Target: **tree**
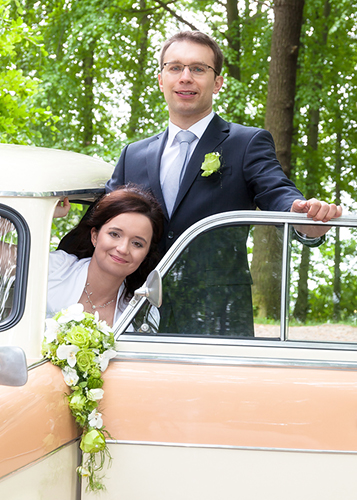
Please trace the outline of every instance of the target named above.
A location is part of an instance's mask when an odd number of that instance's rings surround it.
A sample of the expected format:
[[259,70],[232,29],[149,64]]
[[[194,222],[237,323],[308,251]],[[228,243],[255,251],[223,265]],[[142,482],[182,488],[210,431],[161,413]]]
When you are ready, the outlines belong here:
[[24,73],[16,64],[16,58],[20,46],[31,47],[38,53],[45,53],[41,41],[41,37],[33,35],[20,16],[21,10],[20,8],[15,18],[11,18],[10,0],[0,0],[0,59],[1,63],[0,70],[0,141],[22,144],[29,144],[41,136],[40,132],[35,128],[40,124],[52,134],[56,131],[54,124],[56,119],[52,114],[48,106],[42,107],[36,105],[36,97],[42,90],[40,80]]
[[[291,148],[293,133],[293,125],[296,77],[299,42],[302,23],[304,0],[275,0],[274,5],[275,18],[272,39],[268,91],[265,122],[265,128],[272,133],[276,146],[277,156],[285,172],[289,178],[291,167]],[[269,270],[281,254],[281,241],[271,235],[272,228],[268,226],[260,226],[255,229],[254,237],[255,241],[253,259],[251,269],[253,280],[253,300],[259,316],[265,316],[276,319],[280,318],[280,309],[276,306],[279,302],[281,278],[281,272],[270,274]],[[260,249],[258,245],[270,240],[271,244]]]

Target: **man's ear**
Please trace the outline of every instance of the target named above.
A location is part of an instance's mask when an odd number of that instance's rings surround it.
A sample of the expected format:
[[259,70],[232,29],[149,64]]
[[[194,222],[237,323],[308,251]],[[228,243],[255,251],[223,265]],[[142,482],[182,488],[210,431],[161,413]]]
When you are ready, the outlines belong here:
[[222,87],[224,79],[222,79],[224,78],[220,75],[216,77],[215,82],[213,93],[216,94],[219,92]]
[[163,91],[163,85],[161,73],[159,73],[158,76],[159,87],[161,91],[162,93]]

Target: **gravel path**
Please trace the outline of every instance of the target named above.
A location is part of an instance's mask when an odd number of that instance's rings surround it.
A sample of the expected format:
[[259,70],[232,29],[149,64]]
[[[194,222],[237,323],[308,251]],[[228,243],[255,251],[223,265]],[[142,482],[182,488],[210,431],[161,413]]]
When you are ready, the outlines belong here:
[[[323,325],[311,326],[295,326],[289,327],[289,331],[288,335],[291,340],[329,341],[342,342],[357,342],[357,327],[339,324],[321,324]],[[255,337],[279,337],[280,333],[280,329],[279,325],[273,325],[255,324]]]

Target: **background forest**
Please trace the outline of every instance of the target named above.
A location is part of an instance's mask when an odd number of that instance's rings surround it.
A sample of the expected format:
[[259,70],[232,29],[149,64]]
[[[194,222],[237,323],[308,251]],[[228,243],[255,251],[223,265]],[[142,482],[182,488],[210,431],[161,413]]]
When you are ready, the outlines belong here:
[[[173,0],[79,0],[0,0],[0,142],[64,149],[97,156],[114,164],[125,144],[165,129],[168,118],[165,103],[157,84],[158,56],[162,42],[178,30],[198,29],[212,35],[220,44],[225,54],[224,87],[215,100],[215,110],[226,120],[270,129],[276,143],[278,157],[286,173],[305,195],[343,204],[345,213],[354,210],[356,205],[357,125],[357,0]],[[304,322],[309,316],[320,314],[328,300],[332,308],[337,299],[336,321],[341,318],[342,277],[333,272],[321,278],[320,296],[308,304],[308,272],[311,260],[310,250],[306,248],[296,265],[301,277],[297,291],[294,317]],[[352,240],[341,245],[339,231],[329,235],[328,250],[321,248],[320,258],[325,259],[324,252],[337,264],[356,247]],[[322,289],[331,284],[330,298]]]

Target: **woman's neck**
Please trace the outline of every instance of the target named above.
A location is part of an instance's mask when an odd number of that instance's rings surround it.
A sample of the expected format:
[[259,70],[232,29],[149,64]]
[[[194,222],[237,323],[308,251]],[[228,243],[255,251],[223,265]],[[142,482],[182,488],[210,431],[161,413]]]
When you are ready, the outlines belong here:
[[84,307],[85,311],[93,314],[98,311],[100,319],[106,321],[111,327],[113,324],[115,311],[116,307],[117,297],[119,289],[123,282],[113,275],[107,275],[97,271],[90,261],[85,286],[79,301]]

